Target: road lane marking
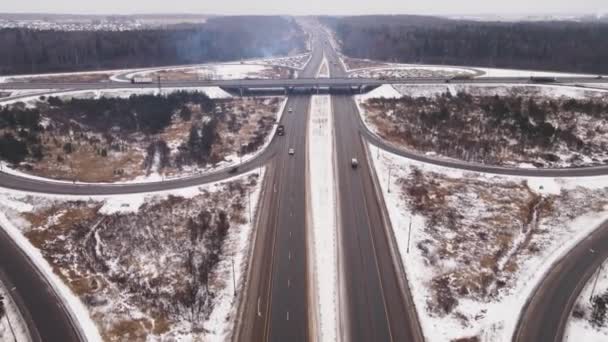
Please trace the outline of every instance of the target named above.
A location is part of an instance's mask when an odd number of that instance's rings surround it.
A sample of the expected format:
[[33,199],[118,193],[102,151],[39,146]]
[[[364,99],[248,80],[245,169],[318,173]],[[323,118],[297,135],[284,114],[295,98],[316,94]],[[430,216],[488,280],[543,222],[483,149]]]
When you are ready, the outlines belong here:
[[262,317],[261,312],[261,304],[260,297],[258,297],[257,306],[257,313],[258,317]]
[[290,288],[290,279],[288,279],[287,284],[288,284],[288,288]]
[[288,255],[288,259],[291,260],[291,252],[289,251]]
[[289,311],[287,311],[286,318],[288,322],[289,320]]

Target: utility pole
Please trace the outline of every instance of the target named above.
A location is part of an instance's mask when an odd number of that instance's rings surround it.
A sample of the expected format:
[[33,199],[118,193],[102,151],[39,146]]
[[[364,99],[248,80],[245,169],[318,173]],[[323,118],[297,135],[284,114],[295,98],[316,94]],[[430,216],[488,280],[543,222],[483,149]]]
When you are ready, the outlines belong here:
[[159,75],[157,75],[157,80],[159,95],[163,94],[162,93],[161,80],[161,76]]
[[411,220],[411,216],[410,215],[409,227],[408,231],[408,235],[407,248],[406,253],[409,254],[410,247],[411,231],[412,224]]
[[252,221],[252,217],[251,200],[251,191],[248,191],[248,199],[249,215],[249,222],[251,225]]
[[235,297],[236,295],[236,284],[235,275],[234,260],[234,256],[231,257],[232,265],[232,269],[233,283],[233,287],[234,291],[233,293]]
[[592,289],[589,301],[592,302],[594,293],[595,291],[599,276],[602,270],[603,264],[602,264],[598,270],[596,276]]

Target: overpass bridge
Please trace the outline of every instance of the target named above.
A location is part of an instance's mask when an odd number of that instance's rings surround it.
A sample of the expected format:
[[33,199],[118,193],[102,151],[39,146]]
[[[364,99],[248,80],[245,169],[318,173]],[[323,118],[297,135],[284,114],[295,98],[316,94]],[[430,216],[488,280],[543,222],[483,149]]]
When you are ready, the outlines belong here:
[[[252,79],[218,80],[172,81],[161,81],[160,87],[167,88],[220,87],[232,93],[247,94],[263,91],[271,91],[287,93],[307,92],[311,93],[332,92],[347,92],[360,93],[368,91],[384,84],[407,84],[416,85],[425,84],[429,85],[450,83],[455,84],[513,84],[542,83],[526,77],[490,77],[454,79],[442,77],[421,77],[419,78],[393,78],[389,79],[369,78],[309,78],[287,79]],[[107,81],[109,82],[42,82],[38,83],[16,82],[0,83],[0,89],[12,90],[31,89],[55,89],[59,90],[106,89],[143,88],[155,88],[159,87],[159,83],[136,83]],[[588,77],[556,77],[546,83],[568,84],[587,83],[608,83],[606,79],[590,76]]]

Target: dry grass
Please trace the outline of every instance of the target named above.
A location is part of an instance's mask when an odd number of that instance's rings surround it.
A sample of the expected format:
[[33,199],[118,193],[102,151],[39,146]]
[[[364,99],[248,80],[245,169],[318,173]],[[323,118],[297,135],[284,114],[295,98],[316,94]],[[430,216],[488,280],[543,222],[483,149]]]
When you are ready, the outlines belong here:
[[[151,337],[171,340],[177,326],[199,333],[205,331],[204,321],[215,305],[215,295],[229,285],[225,267],[211,266],[207,285],[210,292],[198,301],[189,296],[191,288],[206,289],[199,277],[201,266],[189,266],[192,262],[205,260],[208,249],[213,249],[214,234],[221,211],[228,214],[230,242],[238,235],[239,225],[246,222],[246,193],[260,180],[254,174],[245,179],[225,183],[212,191],[203,191],[192,199],[175,196],[151,197],[139,208],[139,212],[107,215],[100,213],[102,202],[87,202],[39,201],[33,211],[18,214],[32,226],[24,232],[33,245],[39,249],[54,271],[88,308],[105,341],[145,341]],[[194,237],[188,221],[191,217],[200,223],[204,215],[210,218],[202,236]],[[234,253],[232,244],[226,241],[226,246],[220,247],[219,253]],[[35,203],[37,198],[28,198],[27,202]],[[196,307],[199,313],[191,314]],[[226,257],[219,254],[220,261]]]
[[[419,247],[430,264],[441,268],[444,262],[456,263],[459,267],[450,267],[444,272],[439,272],[431,283],[435,297],[430,305],[433,310],[449,314],[456,304],[458,297],[479,297],[483,298],[496,295],[497,285],[510,278],[517,266],[513,262],[519,250],[527,247],[534,232],[531,223],[534,211],[538,216],[549,215],[553,208],[549,205],[540,206],[540,197],[528,189],[525,183],[506,183],[494,184],[470,178],[450,178],[443,175],[432,173],[427,174],[414,170],[408,179],[402,179],[402,189],[409,199],[410,206],[427,218],[426,233],[433,238]],[[528,227],[530,231],[522,233],[529,234],[520,247],[514,242],[522,232],[521,227]],[[514,255],[509,254],[512,249],[516,250]]]
[[357,59],[348,57],[343,57],[342,59],[344,63],[350,71],[351,70],[365,68],[369,68],[380,67],[388,65],[387,63],[383,63],[381,62],[361,59]]
[[64,75],[32,77],[17,78],[16,80],[20,82],[35,83],[63,82],[92,82],[109,81],[109,79],[114,73],[100,73],[88,74],[84,74]]

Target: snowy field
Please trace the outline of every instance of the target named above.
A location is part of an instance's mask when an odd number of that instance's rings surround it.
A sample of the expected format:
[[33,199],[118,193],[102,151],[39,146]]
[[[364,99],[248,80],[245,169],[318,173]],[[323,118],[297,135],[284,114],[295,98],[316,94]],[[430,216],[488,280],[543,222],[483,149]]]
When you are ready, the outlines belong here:
[[310,53],[299,54],[299,55],[284,57],[273,58],[261,59],[257,59],[245,61],[246,64],[256,64],[271,65],[285,67],[293,68],[301,70],[306,66],[313,54]]
[[594,306],[591,300],[592,297],[604,297],[608,296],[608,262],[604,262],[596,273],[591,277],[589,281],[583,289],[577,300],[573,309],[573,313],[569,317],[564,338],[564,342],[603,342],[608,340],[608,328],[606,325],[606,318],[600,319],[598,314],[598,322],[593,322],[594,312]]
[[[108,176],[106,171],[98,170],[99,177],[90,175],[89,179],[77,179],[78,183],[87,182],[140,183],[161,181],[168,179],[191,177],[232,167],[257,157],[270,143],[277,127],[274,123],[280,121],[286,102],[285,97],[253,98],[234,98],[217,87],[190,88],[189,90],[203,92],[211,98],[220,100],[217,108],[237,117],[235,122],[239,124],[239,135],[231,131],[224,123],[217,129],[221,134],[221,146],[217,145],[214,149],[220,160],[202,166],[185,164],[179,169],[172,166],[161,170],[154,164],[149,173],[144,171],[140,162],[146,153],[147,138],[136,135],[130,140],[128,153],[108,154],[103,165],[123,168],[129,172],[119,178],[115,175]],[[126,98],[133,95],[157,94],[157,89],[134,89],[93,90],[69,92],[54,94],[65,100],[76,98],[94,99],[114,97]],[[177,154],[182,143],[188,138],[191,122],[182,122],[176,116],[172,123],[156,137],[165,140],[172,154]],[[5,166],[3,171],[20,176],[47,180],[56,179],[61,182],[73,182],[56,176],[61,164],[53,166],[54,162],[49,159],[49,163],[37,165],[31,172]],[[254,150],[241,153],[236,153],[240,145],[257,138],[262,120],[266,125],[263,141]],[[16,100],[6,100],[0,104],[12,104],[23,101],[27,107],[33,108],[42,103],[37,95]],[[64,172],[79,172],[79,163],[72,163],[72,169]],[[82,158],[92,159],[94,154],[83,152]],[[163,89],[164,95],[181,89]],[[80,158],[78,154],[72,154],[71,158]],[[47,126],[51,122],[43,117]],[[88,148],[83,145],[81,149]]]
[[580,178],[543,178],[500,176],[461,171],[417,162],[382,151],[370,145],[370,152],[383,192],[396,238],[425,336],[429,342],[442,342],[462,338],[474,338],[489,342],[510,341],[521,309],[548,268],[577,243],[608,218],[608,176]]
[[338,278],[336,236],[337,232],[336,219],[337,211],[334,178],[335,180],[331,99],[329,95],[312,96],[308,128],[308,146],[309,188],[312,220],[311,226],[313,245],[312,257],[314,266],[313,277],[315,282],[318,305],[317,309],[320,341],[337,341],[337,315],[338,311],[337,294]]
[[[362,117],[368,129],[390,143],[402,148],[423,153],[432,153],[444,157],[494,165],[515,166],[525,165],[542,168],[597,166],[606,163],[608,155],[604,146],[608,144],[606,123],[602,116],[605,110],[607,89],[593,89],[570,86],[540,85],[523,84],[517,85],[471,85],[463,84],[409,85],[382,85],[368,93],[356,97]],[[514,124],[520,115],[528,115],[530,123],[525,130]],[[513,122],[496,115],[504,105]],[[448,114],[439,122],[431,120],[444,112]],[[550,129],[541,134],[541,127]],[[488,145],[483,150],[477,144]],[[539,111],[545,114],[536,115]]]
[[0,341],[10,341],[27,342],[31,341],[27,327],[22,316],[12,298],[9,294],[9,290],[0,280],[0,296],[4,298],[3,302],[5,310],[5,316],[0,319]]
[[[79,322],[89,341],[115,340],[164,341],[228,341],[232,333],[237,307],[236,296],[243,288],[253,231],[251,222],[255,220],[263,170],[220,182],[176,190],[134,195],[80,197],[30,194],[6,190],[0,190],[0,223],[47,278],[65,302],[71,314]],[[202,274],[207,260],[214,260]],[[199,283],[203,273],[209,279]],[[205,230],[197,230],[206,227],[204,221],[211,225]],[[198,291],[188,293],[189,287]]]
[[351,77],[389,77],[435,77],[472,76],[477,78],[498,77],[542,77],[546,76],[551,77],[595,77],[595,74],[585,74],[535,70],[529,70],[494,68],[471,66],[434,65],[398,63],[393,63],[374,60],[352,58],[340,55],[346,70]]
[[479,71],[462,67],[433,66],[423,65],[398,65],[396,66],[380,67],[361,69],[349,73],[349,77],[362,78],[385,78],[389,79],[398,78],[412,78],[435,77],[446,77],[444,78],[459,76],[470,76],[472,77],[481,74]]

